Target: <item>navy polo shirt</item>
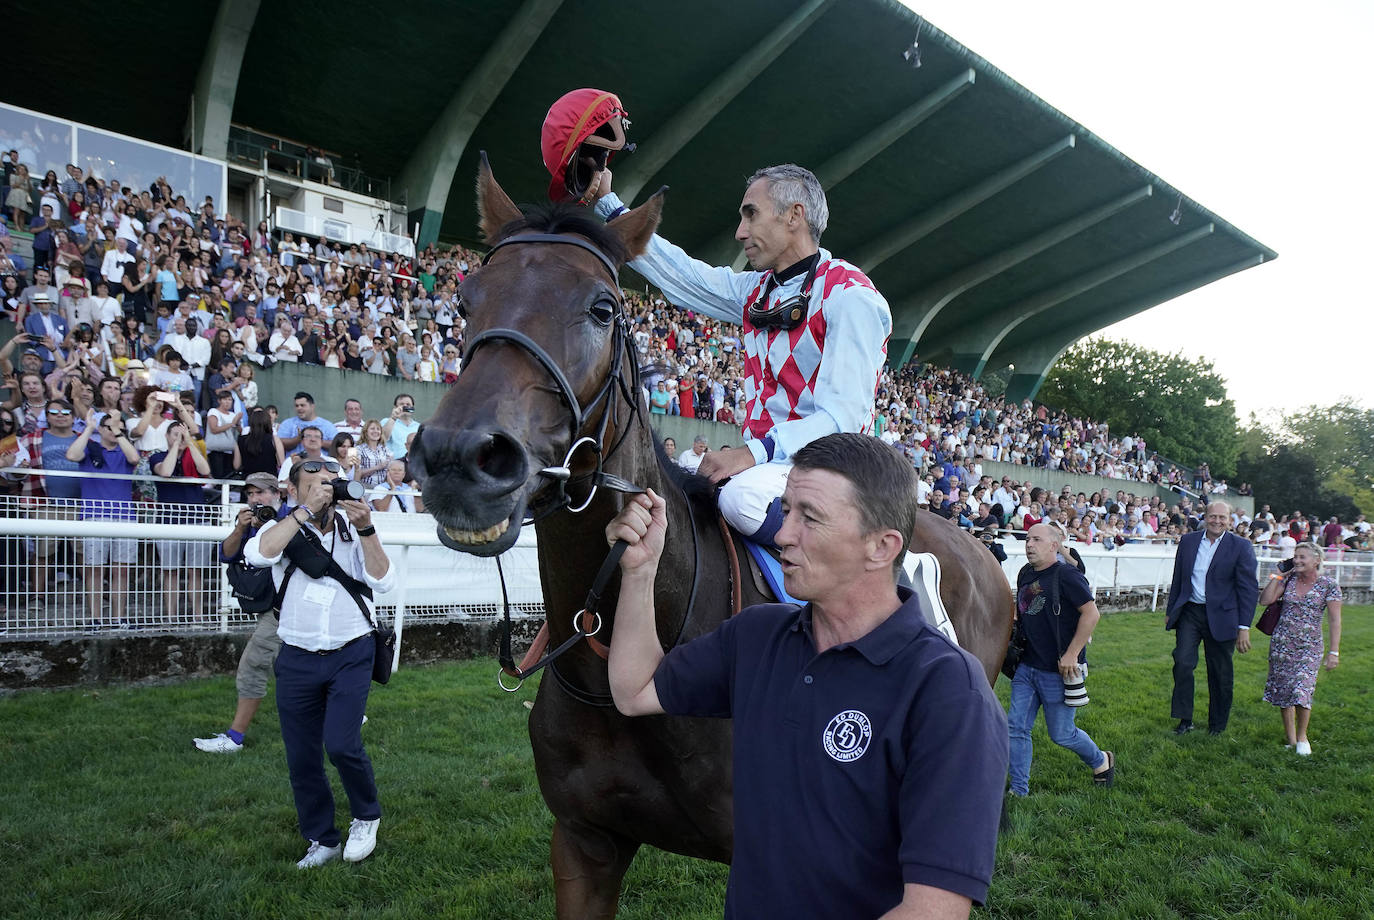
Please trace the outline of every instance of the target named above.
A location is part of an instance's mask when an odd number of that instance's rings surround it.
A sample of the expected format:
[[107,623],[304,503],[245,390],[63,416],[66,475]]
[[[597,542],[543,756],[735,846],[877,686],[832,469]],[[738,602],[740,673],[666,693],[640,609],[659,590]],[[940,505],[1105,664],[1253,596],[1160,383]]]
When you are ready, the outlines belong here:
[[902,607],[869,634],[816,655],[810,606],[762,605],[744,610],[711,633],[670,651],[654,674],[660,705],[671,714],[733,718],[734,853],[726,901],[725,917],[876,918],[902,901],[904,883],[930,885],[983,902],[991,879],[1008,754],[1007,723],[979,662],[927,625],[910,590],[899,588]]

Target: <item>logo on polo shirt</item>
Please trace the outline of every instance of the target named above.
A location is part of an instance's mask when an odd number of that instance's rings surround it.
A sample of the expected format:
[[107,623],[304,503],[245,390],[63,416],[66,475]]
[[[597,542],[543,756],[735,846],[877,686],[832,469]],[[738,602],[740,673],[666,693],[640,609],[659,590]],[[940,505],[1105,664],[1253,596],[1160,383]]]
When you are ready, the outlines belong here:
[[830,721],[823,733],[822,739],[825,750],[830,757],[840,763],[848,763],[856,760],[864,754],[872,740],[872,730],[870,721],[863,712],[856,710],[847,710],[839,713]]

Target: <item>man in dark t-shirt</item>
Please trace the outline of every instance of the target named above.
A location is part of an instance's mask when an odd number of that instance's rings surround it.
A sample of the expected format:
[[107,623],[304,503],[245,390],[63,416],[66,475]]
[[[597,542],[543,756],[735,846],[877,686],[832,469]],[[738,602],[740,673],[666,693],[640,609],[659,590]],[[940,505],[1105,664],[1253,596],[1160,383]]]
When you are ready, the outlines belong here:
[[1100,617],[1087,580],[1077,569],[1061,561],[1062,536],[1056,528],[1039,523],[1028,530],[1025,546],[1028,563],[1019,574],[1016,599],[1018,628],[1025,636],[1026,648],[1012,681],[1008,720],[1010,740],[1010,794],[1028,796],[1032,753],[1031,732],[1038,709],[1044,709],[1047,732],[1053,742],[1076,753],[1093,772],[1094,783],[1110,787],[1114,779],[1115,754],[1101,751],[1089,735],[1075,725],[1076,706],[1065,697],[1065,684],[1082,684],[1086,671],[1085,647]]

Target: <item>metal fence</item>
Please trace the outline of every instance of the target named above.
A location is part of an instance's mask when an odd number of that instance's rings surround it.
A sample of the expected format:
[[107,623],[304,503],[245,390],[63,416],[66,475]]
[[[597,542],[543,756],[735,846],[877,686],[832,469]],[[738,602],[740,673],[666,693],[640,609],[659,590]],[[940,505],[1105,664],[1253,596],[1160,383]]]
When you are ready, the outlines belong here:
[[[116,631],[215,633],[250,629],[257,619],[238,610],[217,552],[242,504],[235,501],[238,483],[197,480],[171,480],[204,484],[208,503],[199,505],[0,496],[0,640],[66,638]],[[495,561],[453,552],[439,543],[433,518],[426,514],[373,512],[376,526],[398,575],[396,589],[375,599],[380,616],[398,623],[493,620],[502,610],[502,587]],[[1171,582],[1175,545],[1129,545],[1111,550],[1099,545],[1074,544],[1084,561],[1089,581],[1100,598],[1148,591],[1156,608]],[[528,527],[501,562],[514,616],[543,617],[535,531]],[[1324,568],[1344,588],[1374,589],[1374,559],[1371,554],[1332,549]],[[1002,568],[1012,586],[1025,559],[1024,542],[1006,536],[1001,542],[1009,557]],[[1257,580],[1263,581],[1278,558],[1277,547],[1260,547]],[[95,474],[46,472],[45,476],[99,477]]]
[[[0,640],[71,638],[111,632],[216,633],[251,629],[257,617],[239,611],[217,552],[242,504],[233,500],[231,483],[210,484],[216,500],[203,505],[175,505],[153,502],[84,502],[80,500],[0,496]],[[438,543],[433,517],[423,513],[373,512],[373,520],[398,576],[396,589],[376,597],[378,615],[397,624],[494,619],[502,610],[502,588],[495,561],[456,553]],[[501,561],[513,617],[543,617],[534,532],[528,529]]]

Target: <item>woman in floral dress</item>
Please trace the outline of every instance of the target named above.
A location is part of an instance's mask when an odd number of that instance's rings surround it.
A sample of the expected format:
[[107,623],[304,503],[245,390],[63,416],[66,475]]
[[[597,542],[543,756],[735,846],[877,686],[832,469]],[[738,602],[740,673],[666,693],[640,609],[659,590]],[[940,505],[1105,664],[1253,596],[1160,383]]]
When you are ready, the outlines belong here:
[[1274,574],[1258,600],[1262,606],[1283,599],[1281,614],[1270,641],[1269,668],[1263,700],[1280,707],[1288,747],[1303,757],[1312,754],[1307,735],[1313,694],[1318,672],[1323,663],[1322,609],[1329,613],[1329,650],[1325,657],[1325,668],[1330,671],[1338,666],[1341,628],[1341,591],[1334,579],[1321,574],[1322,552],[1314,543],[1304,542],[1297,546],[1289,575]]

